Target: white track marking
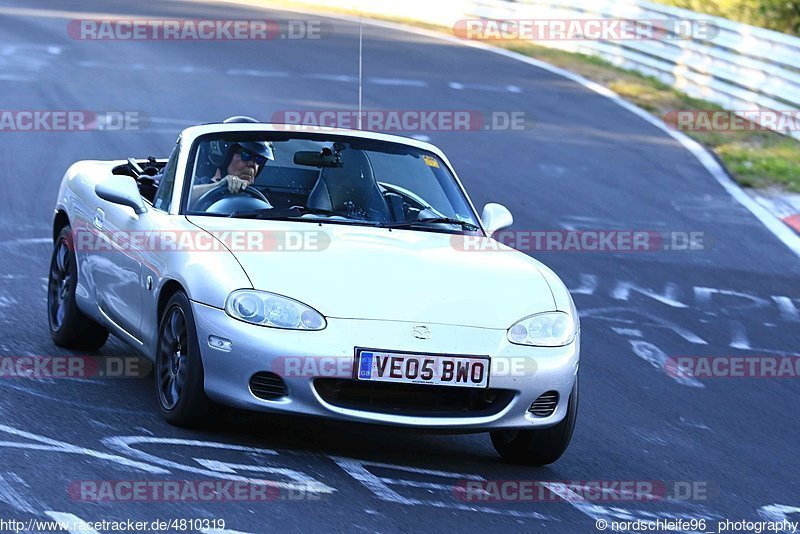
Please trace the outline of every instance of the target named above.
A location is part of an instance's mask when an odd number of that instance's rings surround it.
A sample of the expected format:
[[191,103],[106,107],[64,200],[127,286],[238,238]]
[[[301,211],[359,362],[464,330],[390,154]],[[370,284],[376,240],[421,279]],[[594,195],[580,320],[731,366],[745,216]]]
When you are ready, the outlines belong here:
[[651,343],[641,340],[635,340],[631,339],[629,341],[635,354],[649,363],[654,367],[680,384],[683,385],[696,388],[705,388],[704,384],[689,376],[674,376],[666,372],[665,367],[668,357],[661,349]]
[[794,322],[800,322],[800,313],[791,298],[783,296],[772,296],[773,301],[777,304],[782,317],[786,320]]
[[690,421],[685,418],[681,416],[679,419],[680,422],[679,425],[684,427],[704,430],[711,431],[710,427],[704,424]]
[[678,300],[679,289],[677,285],[673,283],[666,283],[663,293],[659,293],[648,288],[643,288],[635,283],[626,281],[619,281],[611,293],[612,298],[619,300],[627,301],[632,290],[672,307],[677,308],[688,308],[688,306]]
[[[605,308],[593,308],[580,310],[580,314],[582,318],[594,318],[607,321],[618,324],[631,325],[631,328],[638,326],[668,329],[691,343],[701,345],[708,345],[706,341],[693,332],[685,328],[660,317],[636,308],[610,307]],[[623,316],[632,316],[638,320],[627,319]]]
[[[789,521],[789,514],[800,514],[800,507],[778,504],[771,504],[760,507],[757,511],[759,516],[764,520],[778,522]],[[789,532],[787,529],[783,532]]]
[[706,287],[702,287],[694,286],[695,299],[699,304],[709,306],[712,304],[712,299],[714,295],[721,295],[727,297],[733,297],[749,301],[749,303],[737,306],[733,309],[765,308],[770,306],[769,300],[747,293],[726,289],[721,289]]
[[474,83],[452,82],[448,82],[448,87],[455,90],[474,90],[494,92],[505,92],[520,93],[523,91],[517,86],[511,85],[501,86],[486,84]]
[[[36,514],[36,505],[40,504],[34,499],[27,498],[20,493],[16,486],[28,486],[19,476],[14,473],[10,473],[0,474],[0,502],[4,502],[12,507],[16,511]],[[34,503],[30,502],[33,499]]]
[[0,309],[4,308],[8,308],[16,306],[18,304],[17,300],[13,297],[4,293],[0,293]]
[[203,121],[198,119],[193,121],[188,120],[184,119],[168,118],[160,117],[148,117],[147,119],[150,123],[159,124],[170,124],[190,126],[194,126]]
[[[642,510],[628,509],[617,507],[606,507],[588,502],[581,496],[562,484],[556,483],[545,483],[544,485],[552,492],[562,496],[567,503],[594,520],[604,520],[608,522],[608,530],[613,531],[611,524],[612,520],[633,521],[639,520],[653,524],[657,519],[668,520],[682,519],[687,521],[703,519],[709,521],[718,520],[718,516],[704,514],[700,515],[690,515],[683,513],[671,511],[667,512],[650,512]],[[680,532],[691,532],[689,531],[676,531]]]
[[272,486],[293,490],[318,493],[332,493],[336,490],[299,471],[291,469],[279,467],[229,463],[220,461],[200,458],[193,458],[198,464],[208,469],[224,474],[235,474],[239,471],[275,474],[283,476],[295,482],[263,481]]
[[[140,460],[164,467],[227,480],[258,484],[268,483],[276,486],[318,493],[332,493],[336,490],[299,471],[277,467],[251,464],[230,464],[209,459],[193,458],[201,467],[184,464],[150,454],[134,447],[134,445],[147,444],[159,445],[161,451],[167,445],[203,448],[257,454],[274,457],[279,454],[274,450],[235,445],[208,441],[142,436],[112,436],[101,440],[105,445],[117,451]],[[255,478],[239,475],[236,471],[255,472],[270,472],[279,473],[292,479],[302,481],[299,485],[288,482],[266,481],[262,478]]]
[[378,85],[413,87],[428,87],[428,83],[421,80],[386,78],[368,78],[367,82]]
[[241,76],[264,77],[277,77],[284,78],[289,76],[289,73],[286,71],[267,71],[252,69],[228,69],[226,72],[227,75],[234,76]]
[[96,459],[103,460],[155,474],[169,474],[167,470],[148,464],[136,461],[120,456],[101,452],[60,441],[14,428],[10,426],[0,424],[0,431],[39,443],[34,445],[29,442],[0,442],[0,447],[11,448],[46,450],[71,454],[78,454],[88,456]]
[[46,511],[44,513],[56,521],[71,534],[101,534],[96,530],[89,528],[84,520],[74,514],[55,511]]
[[744,324],[739,321],[733,321],[731,324],[731,339],[729,347],[744,350],[751,350],[750,344]]
[[24,238],[5,241],[0,241],[0,244],[7,245],[16,245],[33,244],[37,244],[48,243],[49,244],[53,242],[52,238],[46,237],[39,238]]
[[576,288],[567,288],[573,294],[593,295],[599,284],[598,278],[596,275],[580,273],[579,280],[580,285]]
[[344,82],[356,82],[357,78],[353,76],[346,75],[326,74],[308,74],[303,76],[304,78],[313,79],[317,79],[329,81]]
[[495,508],[465,504],[454,501],[419,499],[407,497],[393,490],[390,485],[420,489],[449,491],[451,496],[455,496],[455,486],[451,484],[443,484],[401,479],[396,479],[374,475],[367,467],[389,469],[405,472],[444,478],[457,481],[462,480],[473,480],[484,481],[484,477],[476,475],[415,468],[348,458],[330,456],[347,474],[370,490],[380,500],[408,506],[426,505],[437,508],[495,514],[518,518],[545,520],[551,520],[555,518],[536,512],[524,512],[503,508]]
[[641,330],[633,328],[628,328],[612,327],[612,331],[620,335],[634,337],[643,337]]

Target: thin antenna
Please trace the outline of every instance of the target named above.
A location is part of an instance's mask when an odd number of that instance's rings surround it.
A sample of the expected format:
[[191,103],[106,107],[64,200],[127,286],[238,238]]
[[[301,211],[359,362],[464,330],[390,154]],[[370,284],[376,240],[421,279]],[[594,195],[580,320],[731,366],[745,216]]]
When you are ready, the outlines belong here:
[[358,106],[357,127],[358,131],[362,129],[362,56],[363,34],[362,28],[363,28],[361,13],[359,11],[359,50],[358,73]]

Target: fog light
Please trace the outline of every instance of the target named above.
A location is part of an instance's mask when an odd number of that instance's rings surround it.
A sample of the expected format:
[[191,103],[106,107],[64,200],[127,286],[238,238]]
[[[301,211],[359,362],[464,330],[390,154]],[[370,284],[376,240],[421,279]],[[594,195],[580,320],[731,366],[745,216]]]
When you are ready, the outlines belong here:
[[232,342],[227,339],[211,335],[208,339],[209,346],[215,349],[224,351],[229,353],[232,349]]

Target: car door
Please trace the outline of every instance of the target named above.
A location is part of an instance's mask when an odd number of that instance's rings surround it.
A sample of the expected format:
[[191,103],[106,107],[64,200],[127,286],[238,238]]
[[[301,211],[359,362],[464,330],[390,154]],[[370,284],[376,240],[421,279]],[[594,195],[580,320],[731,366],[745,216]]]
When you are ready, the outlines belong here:
[[187,222],[184,216],[170,213],[176,187],[175,183],[180,145],[179,139],[164,169],[153,203],[153,208],[150,212],[151,229],[148,239],[149,247],[143,252],[141,276],[143,281],[141,321],[140,326],[141,339],[148,345],[152,343],[156,336],[159,319],[157,315],[157,290],[161,285],[162,279],[169,268],[170,262],[179,261],[179,251],[164,246],[166,237],[175,235]]
[[123,331],[115,333],[131,336],[140,345],[139,328],[141,321],[141,307],[143,283],[141,277],[143,252],[145,248],[145,237],[152,227],[151,214],[152,209],[147,202],[148,210],[141,214],[136,214],[132,208],[97,198],[92,226],[92,231],[97,237],[93,250],[89,251],[91,269],[99,309],[106,319]]

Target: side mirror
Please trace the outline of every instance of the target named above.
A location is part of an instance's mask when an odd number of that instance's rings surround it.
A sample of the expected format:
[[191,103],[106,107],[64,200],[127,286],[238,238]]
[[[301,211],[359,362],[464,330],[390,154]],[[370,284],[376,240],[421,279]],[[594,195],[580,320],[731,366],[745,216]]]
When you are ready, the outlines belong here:
[[110,175],[95,186],[95,192],[98,197],[109,202],[125,206],[131,207],[136,214],[141,214],[147,211],[135,181],[130,176],[118,175]]
[[513,217],[509,210],[503,205],[496,203],[489,203],[484,206],[481,218],[485,229],[490,236],[499,230],[509,227],[513,224]]

